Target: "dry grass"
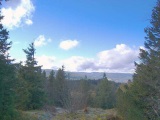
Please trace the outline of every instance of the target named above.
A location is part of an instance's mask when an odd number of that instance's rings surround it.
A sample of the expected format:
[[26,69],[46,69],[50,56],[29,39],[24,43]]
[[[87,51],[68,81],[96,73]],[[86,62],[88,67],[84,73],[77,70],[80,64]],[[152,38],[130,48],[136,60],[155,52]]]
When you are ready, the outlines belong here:
[[24,119],[27,120],[122,120],[117,114],[117,113],[116,109],[102,110],[104,109],[94,108],[88,108],[88,113],[84,113],[83,110],[80,110],[74,113],[60,112],[52,113],[41,111],[29,111],[22,113],[25,114],[27,116],[28,116],[32,119]]

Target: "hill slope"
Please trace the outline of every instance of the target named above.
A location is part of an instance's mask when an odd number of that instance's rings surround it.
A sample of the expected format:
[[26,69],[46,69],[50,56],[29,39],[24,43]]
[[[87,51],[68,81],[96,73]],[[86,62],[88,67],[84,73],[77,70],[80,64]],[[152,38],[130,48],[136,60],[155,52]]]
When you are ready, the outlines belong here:
[[[85,78],[86,75],[87,77],[87,79],[95,80],[103,78],[103,72],[90,72],[92,73],[84,72],[70,72],[66,71],[66,74],[69,79],[73,80],[77,80]],[[134,74],[126,73],[106,73],[106,75],[108,79],[116,82],[120,82],[122,83],[127,82],[130,78],[132,81],[132,75]],[[49,77],[49,74],[51,70],[52,69],[45,69],[47,77],[48,75]],[[56,74],[56,72],[58,71],[54,70]]]

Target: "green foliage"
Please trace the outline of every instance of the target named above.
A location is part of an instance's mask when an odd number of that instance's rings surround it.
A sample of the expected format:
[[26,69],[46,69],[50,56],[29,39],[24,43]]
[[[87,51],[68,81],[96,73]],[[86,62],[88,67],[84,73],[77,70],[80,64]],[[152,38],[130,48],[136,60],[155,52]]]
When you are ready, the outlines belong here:
[[22,85],[25,85],[25,83],[26,82],[27,86],[26,91],[30,93],[28,95],[28,99],[26,103],[27,109],[37,109],[42,107],[45,101],[44,84],[44,78],[42,73],[41,72],[41,66],[35,66],[37,65],[37,61],[36,61],[34,56],[35,54],[35,50],[33,42],[32,44],[30,44],[28,48],[23,50],[26,54],[27,59],[26,62],[25,66],[23,66],[20,73],[19,73],[21,77],[18,78],[23,78],[21,79],[25,80],[24,84]]
[[27,104],[29,100],[30,93],[29,92],[29,88],[28,90],[29,85],[26,80],[25,80],[23,76],[24,72],[23,70],[25,69],[23,67],[20,63],[18,67],[17,65],[18,70],[17,68],[17,75],[16,75],[17,77],[15,83],[15,90],[16,94],[15,99],[16,97],[15,102],[16,108],[22,110],[26,110],[27,108]]
[[35,50],[36,51],[34,47],[34,43],[29,44],[29,46],[27,49],[23,49],[24,53],[26,54],[26,58],[27,58],[25,66],[30,67],[35,67],[33,66],[37,65],[37,61],[35,61],[35,56],[34,58],[35,54]]
[[26,112],[22,111],[17,111],[17,116],[19,116],[15,119],[18,120],[37,120],[38,118],[38,116],[30,114]]
[[50,72],[50,74],[48,78],[47,90],[48,102],[49,105],[54,105],[54,100],[56,96],[54,95],[56,94],[55,91],[55,86],[56,88],[55,83],[55,74],[53,70]]
[[59,106],[64,107],[68,106],[69,101],[67,100],[69,100],[68,95],[68,91],[67,82],[65,78],[64,66],[62,66],[62,68],[57,71],[55,83],[54,89],[55,93],[55,98],[54,102],[55,100],[55,105]]
[[16,119],[16,113],[14,109],[14,89],[15,71],[15,67],[12,63],[13,60],[11,60],[9,55],[8,52],[11,47],[12,42],[7,42],[9,33],[5,28],[4,30],[2,23],[1,25],[1,21],[3,18],[0,14],[0,120],[12,120]]
[[[133,82],[132,84],[126,92],[120,92],[119,90],[118,96],[119,100],[118,98],[119,111],[123,117],[127,120],[143,119],[143,120],[147,119],[148,120],[159,120],[160,118],[160,93],[159,95],[160,87],[160,59],[159,61],[160,55],[160,35],[159,37],[160,31],[160,0],[158,0],[157,3],[152,12],[152,17],[150,21],[151,25],[152,26],[145,28],[146,35],[145,40],[146,38],[145,45],[145,49],[140,49],[140,53],[139,58],[140,58],[140,62],[138,65],[136,62],[136,72],[133,77]],[[120,104],[124,104],[120,106]],[[122,102],[126,101],[125,102],[125,103]]]
[[145,29],[146,35],[145,40],[146,38],[145,45],[145,50],[142,50],[141,48],[140,58],[141,62],[140,64],[136,64],[137,66],[136,73],[134,76],[134,87],[143,88],[142,90],[137,92],[137,95],[136,95],[139,99],[138,103],[145,103],[145,104],[142,108],[144,112],[144,117],[145,115],[147,119],[160,119],[160,93],[159,95],[160,87],[160,68],[159,70],[160,64],[160,59],[159,61],[160,55],[160,35],[159,37],[160,31],[160,0],[158,0],[157,3],[152,12],[152,17],[150,21],[151,25],[152,26],[148,27]]
[[96,106],[94,107],[99,107],[105,109],[109,109],[114,107],[115,103],[115,98],[116,100],[115,95],[115,87],[113,83],[109,81],[108,80],[105,76],[104,79],[100,81],[100,82],[97,87],[95,99],[95,104]]
[[80,88],[79,92],[82,94],[81,99],[82,103],[81,106],[82,104],[81,108],[83,108],[87,106],[88,106],[89,99],[89,95],[90,85],[88,81],[89,80],[81,80],[80,83]]
[[[69,95],[70,99],[69,100],[70,104],[70,108],[71,112],[76,112],[77,110],[81,110],[85,108],[87,108],[88,104],[89,106],[88,102],[89,102],[88,100],[89,96],[89,92],[90,86],[88,80],[84,80],[84,79],[76,83],[75,81],[73,85],[72,83],[72,89],[69,89],[69,93],[70,97]],[[68,87],[71,88],[71,86]]]
[[44,71],[43,69],[42,76],[45,82],[47,80],[46,73],[45,69]]
[[15,113],[14,108],[14,88],[13,90],[14,86],[14,82],[15,78],[14,73],[15,70],[13,65],[9,64],[5,64],[3,60],[2,62],[0,59],[0,119],[3,120],[11,120],[12,116],[13,118]]
[[141,104],[137,102],[138,100],[138,98],[133,94],[137,92],[138,91],[131,88],[128,88],[130,87],[126,84],[122,84],[118,90],[117,93],[117,108],[120,114],[124,119],[125,120],[144,120],[146,119],[143,115],[142,109],[139,107],[143,105],[142,104],[140,105]]

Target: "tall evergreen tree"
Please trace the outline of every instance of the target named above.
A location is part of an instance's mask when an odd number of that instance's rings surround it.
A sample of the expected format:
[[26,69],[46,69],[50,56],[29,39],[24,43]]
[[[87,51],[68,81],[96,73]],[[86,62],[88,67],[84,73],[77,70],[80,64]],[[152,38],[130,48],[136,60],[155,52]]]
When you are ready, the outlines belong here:
[[42,76],[44,79],[45,81],[47,79],[46,75],[46,71],[44,70],[43,69]]
[[[35,52],[36,50],[34,46],[34,43],[29,44],[29,46],[27,49],[23,49],[24,53],[26,54],[26,58],[27,58],[25,66],[27,67],[38,68],[38,69],[42,67],[39,67],[41,66],[35,67],[37,65],[37,61],[35,59]],[[34,70],[33,68],[32,70]]]
[[48,88],[47,86],[48,99],[49,105],[53,105],[54,104],[55,92],[55,86],[56,88],[55,83],[55,74],[53,70],[50,72],[50,74],[48,78],[48,86],[47,84]]
[[28,87],[29,87],[29,85],[25,79],[24,78],[25,71],[24,69],[24,65],[23,67],[22,63],[21,63],[17,65],[16,68],[16,74],[15,89],[16,94],[15,98],[16,96],[15,103],[16,109],[22,110],[26,110],[27,108],[27,104],[29,100],[29,95],[30,95]]
[[78,100],[81,101],[80,106],[81,104],[81,108],[87,107],[88,105],[89,92],[90,86],[88,80],[84,79],[86,80],[80,80],[80,88],[79,92],[81,95],[80,99]]
[[[134,76],[134,81],[136,85],[136,83],[141,87],[143,87],[144,93],[141,97],[140,101],[147,104],[144,105],[144,113],[147,119],[160,119],[160,73],[159,75],[160,71],[160,0],[158,0],[157,3],[152,12],[152,17],[150,21],[151,26],[146,28],[145,31],[146,35],[145,39],[146,39],[144,46],[145,44],[145,50],[143,49],[141,49],[140,58],[141,62],[140,64],[136,64],[137,66],[136,73]],[[142,94],[140,93],[139,93],[140,95]]]
[[37,109],[43,106],[45,98],[44,89],[44,85],[43,87],[44,81],[42,75],[42,73],[41,66],[37,66],[37,61],[35,59],[35,50],[34,45],[35,44],[31,43],[28,48],[23,50],[26,53],[26,57],[27,59],[25,63],[26,63],[24,67],[23,68],[24,73],[23,74],[23,79],[25,79],[27,81],[28,85],[28,89],[30,94],[28,103],[27,104],[27,108],[30,109]]
[[[12,42],[9,42],[7,41],[9,37],[9,33],[3,26],[1,22],[3,18],[3,17],[0,13],[0,119],[3,120],[10,120],[15,118],[14,105],[14,88],[15,72],[15,68],[13,64],[12,65],[12,61],[9,56],[8,52],[11,47]],[[0,3],[1,5],[1,0]]]
[[48,85],[47,87],[48,83],[48,80],[47,82],[48,77],[46,76],[46,72],[47,71],[43,70],[42,75],[43,82],[44,84],[43,85],[45,93],[46,95],[47,93],[47,89]]
[[[137,94],[136,90],[140,90],[141,92],[141,89],[136,87],[135,86],[133,90],[133,88],[133,86],[132,85],[126,84],[121,84],[118,90],[117,91],[117,108],[119,113],[124,120],[146,120],[146,118],[144,116],[143,111],[141,107],[142,103],[141,106],[139,103],[141,102],[137,102],[138,101],[140,100],[136,97],[136,92]],[[132,87],[131,87],[129,86],[132,86]],[[135,99],[136,101],[135,103]]]
[[[135,117],[145,120],[145,119],[150,120],[159,120],[160,118],[160,0],[157,0],[157,4],[156,5],[153,9],[151,18],[150,23],[151,25],[145,29],[146,36],[145,39],[145,44],[144,42],[145,49],[140,49],[140,53],[139,57],[140,59],[140,63],[136,63],[136,71],[133,78],[133,83],[125,94],[131,98],[131,102],[129,102],[128,109],[130,110],[130,113],[128,112],[124,114],[128,114],[127,118],[124,119],[129,120],[134,120],[137,118]],[[135,109],[133,109],[129,107],[133,105]],[[141,115],[138,114],[141,113]],[[138,110],[139,112],[136,111]]]
[[65,77],[64,66],[61,67],[63,68],[61,68],[57,71],[55,85],[54,89],[55,93],[55,97],[56,95],[55,100],[55,104],[58,106],[64,107],[68,107],[69,100],[68,102],[69,98],[68,100],[68,94],[67,83]]
[[100,82],[97,87],[96,94],[95,102],[95,106],[98,107],[105,109],[107,108],[109,109],[114,107],[115,101],[115,91],[114,87],[116,87],[109,81],[108,81],[107,77],[104,77]]

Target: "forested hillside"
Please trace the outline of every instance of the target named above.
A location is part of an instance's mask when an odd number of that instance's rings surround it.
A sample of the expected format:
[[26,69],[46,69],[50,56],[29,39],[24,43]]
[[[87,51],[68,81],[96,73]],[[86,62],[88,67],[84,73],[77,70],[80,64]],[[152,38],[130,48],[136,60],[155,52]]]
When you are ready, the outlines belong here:
[[[76,80],[85,79],[83,78],[87,77],[87,79],[93,80],[97,80],[102,78],[103,76],[103,72],[73,72],[65,71],[67,78],[67,79]],[[111,81],[122,83],[126,83],[129,81],[127,80],[132,80],[133,78],[132,79],[133,74],[129,73],[106,73],[107,78]],[[46,76],[49,76],[49,74],[51,70],[52,69],[44,69],[46,72]],[[55,70],[55,74],[57,71],[58,70]]]

